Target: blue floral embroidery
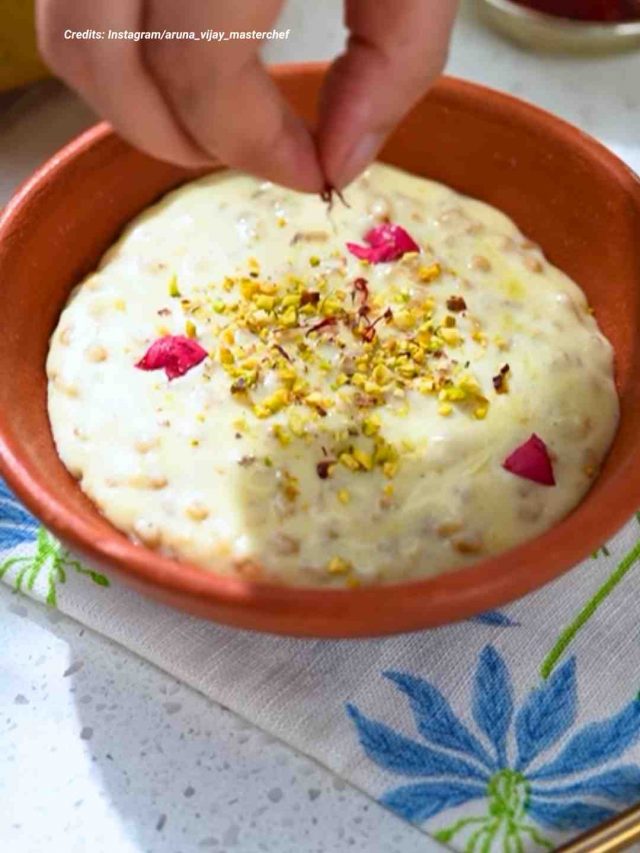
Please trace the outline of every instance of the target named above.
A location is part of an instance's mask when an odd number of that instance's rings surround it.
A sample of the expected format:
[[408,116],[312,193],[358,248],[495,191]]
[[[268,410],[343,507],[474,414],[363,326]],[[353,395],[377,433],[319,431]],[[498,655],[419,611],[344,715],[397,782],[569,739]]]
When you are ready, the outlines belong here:
[[505,614],[498,610],[489,610],[470,618],[468,621],[483,624],[502,627],[515,627],[519,626],[519,623],[513,621]]
[[0,552],[27,542],[35,541],[39,524],[17,500],[9,490],[4,481],[0,478]]
[[539,826],[556,830],[584,830],[614,815],[614,806],[622,807],[640,799],[640,768],[631,764],[605,768],[602,772],[576,779],[576,774],[586,774],[618,758],[640,738],[640,698],[635,697],[614,716],[579,728],[552,757],[543,755],[575,726],[577,711],[576,659],[570,658],[530,692],[520,707],[515,707],[511,676],[504,660],[495,648],[488,644],[479,655],[473,684],[471,710],[478,735],[459,719],[442,693],[428,681],[404,672],[383,673],[407,698],[422,742],[403,735],[383,723],[367,717],[353,703],[346,706],[367,756],[385,770],[418,780],[385,792],[380,801],[408,821],[421,822],[451,808],[476,800],[489,800],[483,814],[463,818],[435,834],[440,841],[449,842],[458,834],[464,835],[466,851],[489,851],[498,840],[505,851],[522,850],[524,838],[543,848],[553,848],[552,842],[539,832]]
[[32,543],[36,549],[28,553],[21,552],[0,561],[0,580],[11,571],[16,571],[12,581],[15,590],[20,591],[24,588],[31,590],[42,573],[46,578],[46,602],[53,606],[57,606],[57,583],[66,583],[67,571],[70,569],[81,575],[86,575],[96,584],[104,587],[109,586],[109,580],[103,575],[84,566],[70,555],[58,540],[42,527],[9,490],[5,483],[0,478],[0,553]]

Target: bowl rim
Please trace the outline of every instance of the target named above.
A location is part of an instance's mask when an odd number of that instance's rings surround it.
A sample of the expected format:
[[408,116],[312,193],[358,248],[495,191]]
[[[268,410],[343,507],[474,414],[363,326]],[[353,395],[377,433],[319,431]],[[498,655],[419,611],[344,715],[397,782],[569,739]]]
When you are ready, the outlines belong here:
[[544,27],[552,27],[554,31],[561,31],[565,34],[573,35],[600,36],[610,36],[614,34],[621,36],[637,36],[640,32],[640,20],[636,19],[609,22],[605,21],[576,19],[544,12],[538,9],[521,5],[511,0],[482,0],[485,4],[500,13],[508,15],[525,23],[534,23]]
[[[180,562],[133,543],[117,529],[96,540],[88,515],[79,515],[59,501],[37,469],[22,457],[21,440],[12,433],[9,413],[0,411],[0,471],[17,496],[56,536],[90,562],[105,567],[148,595],[168,598],[194,613],[207,614],[207,608],[215,608],[218,622],[303,637],[365,637],[400,633],[457,621],[517,599],[563,574],[599,547],[627,521],[640,503],[640,466],[622,465],[603,488],[594,504],[587,495],[571,513],[540,536],[474,564],[439,575],[379,585],[349,589],[286,586],[220,575],[186,562]],[[475,111],[507,110],[518,119],[546,127],[546,132],[587,147],[589,155],[611,172],[612,178],[626,187],[640,212],[640,181],[628,166],[592,137],[561,119],[529,103],[481,85],[451,77],[442,77],[434,86],[430,97],[473,104]],[[114,135],[110,125],[101,121],[70,141],[23,182],[0,215],[0,241],[4,240],[25,204],[30,202],[44,183],[57,179],[69,164]],[[327,67],[325,63],[292,63],[271,67],[276,78],[315,74]],[[613,502],[605,515],[601,509],[612,492],[620,493],[621,486],[626,500]],[[261,628],[260,613],[272,613]]]

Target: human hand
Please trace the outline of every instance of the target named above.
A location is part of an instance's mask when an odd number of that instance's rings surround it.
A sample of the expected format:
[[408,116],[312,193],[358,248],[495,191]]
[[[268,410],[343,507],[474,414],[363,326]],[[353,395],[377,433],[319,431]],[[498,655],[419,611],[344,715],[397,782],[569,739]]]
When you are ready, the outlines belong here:
[[347,50],[332,64],[323,87],[319,123],[314,136],[283,99],[260,61],[258,41],[236,40],[220,42],[169,40],[65,40],[65,30],[202,31],[212,26],[225,31],[271,30],[283,1],[201,0],[176,3],[165,0],[92,0],[91,4],[68,0],[37,0],[37,21],[40,50],[53,71],[72,86],[130,142],[158,158],[188,166],[207,165],[215,156],[229,165],[303,191],[319,192],[327,182],[340,189],[371,162],[388,133],[425,91],[443,67],[458,0],[377,0],[346,0],[346,22],[350,33]]

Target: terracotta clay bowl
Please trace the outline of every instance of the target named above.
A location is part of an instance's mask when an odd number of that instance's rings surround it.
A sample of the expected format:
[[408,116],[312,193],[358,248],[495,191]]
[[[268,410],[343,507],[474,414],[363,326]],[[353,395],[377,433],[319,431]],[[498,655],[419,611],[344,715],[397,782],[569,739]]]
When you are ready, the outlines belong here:
[[[0,223],[0,451],[1,471],[21,499],[62,541],[88,561],[163,602],[215,621],[245,628],[303,636],[354,637],[408,631],[452,621],[507,603],[555,578],[598,547],[624,523],[640,503],[640,182],[615,156],[575,128],[518,100],[466,82],[444,78],[403,122],[382,153],[383,159],[479,198],[505,211],[529,237],[540,244],[550,260],[583,286],[604,332],[615,346],[617,378],[622,410],[620,427],[605,466],[587,497],[567,518],[539,538],[473,566],[435,578],[354,590],[296,589],[226,578],[161,556],[132,543],[99,515],[56,456],[46,412],[44,363],[50,334],[72,286],[95,265],[129,219],[194,173],[150,159],[123,142],[104,123],[87,131],[52,158],[24,185],[7,207]],[[278,68],[274,76],[297,109],[311,121],[324,65],[297,65]]]

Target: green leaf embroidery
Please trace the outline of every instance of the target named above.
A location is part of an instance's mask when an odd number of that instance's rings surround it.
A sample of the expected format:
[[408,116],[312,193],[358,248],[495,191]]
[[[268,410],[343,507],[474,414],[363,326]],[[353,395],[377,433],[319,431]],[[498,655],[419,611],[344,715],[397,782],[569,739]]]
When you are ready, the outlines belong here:
[[53,537],[45,528],[39,527],[37,535],[35,552],[27,556],[12,557],[0,564],[0,580],[12,567],[21,566],[13,581],[14,591],[33,590],[36,580],[42,575],[46,576],[46,603],[51,606],[57,606],[57,585],[66,583],[68,571],[72,570],[79,574],[88,576],[97,585],[107,588],[110,584],[108,578],[96,571],[83,566],[78,560],[74,559],[58,540]]
[[[613,572],[604,583],[580,610],[572,622],[562,631],[553,647],[542,663],[540,672],[543,679],[547,679],[563,654],[579,632],[595,613],[598,608],[606,599],[640,558],[640,539],[623,558]],[[640,512],[635,514],[636,519],[640,525]]]
[[463,818],[435,833],[435,838],[443,843],[450,843],[459,832],[471,826],[476,827],[464,844],[465,853],[490,853],[498,836],[503,838],[503,849],[508,853],[520,853],[524,851],[523,836],[529,836],[538,847],[547,850],[553,850],[553,843],[546,838],[531,824],[527,822],[526,810],[530,792],[529,784],[523,775],[516,771],[506,768],[495,773],[489,782],[487,788],[488,806],[486,815]]

